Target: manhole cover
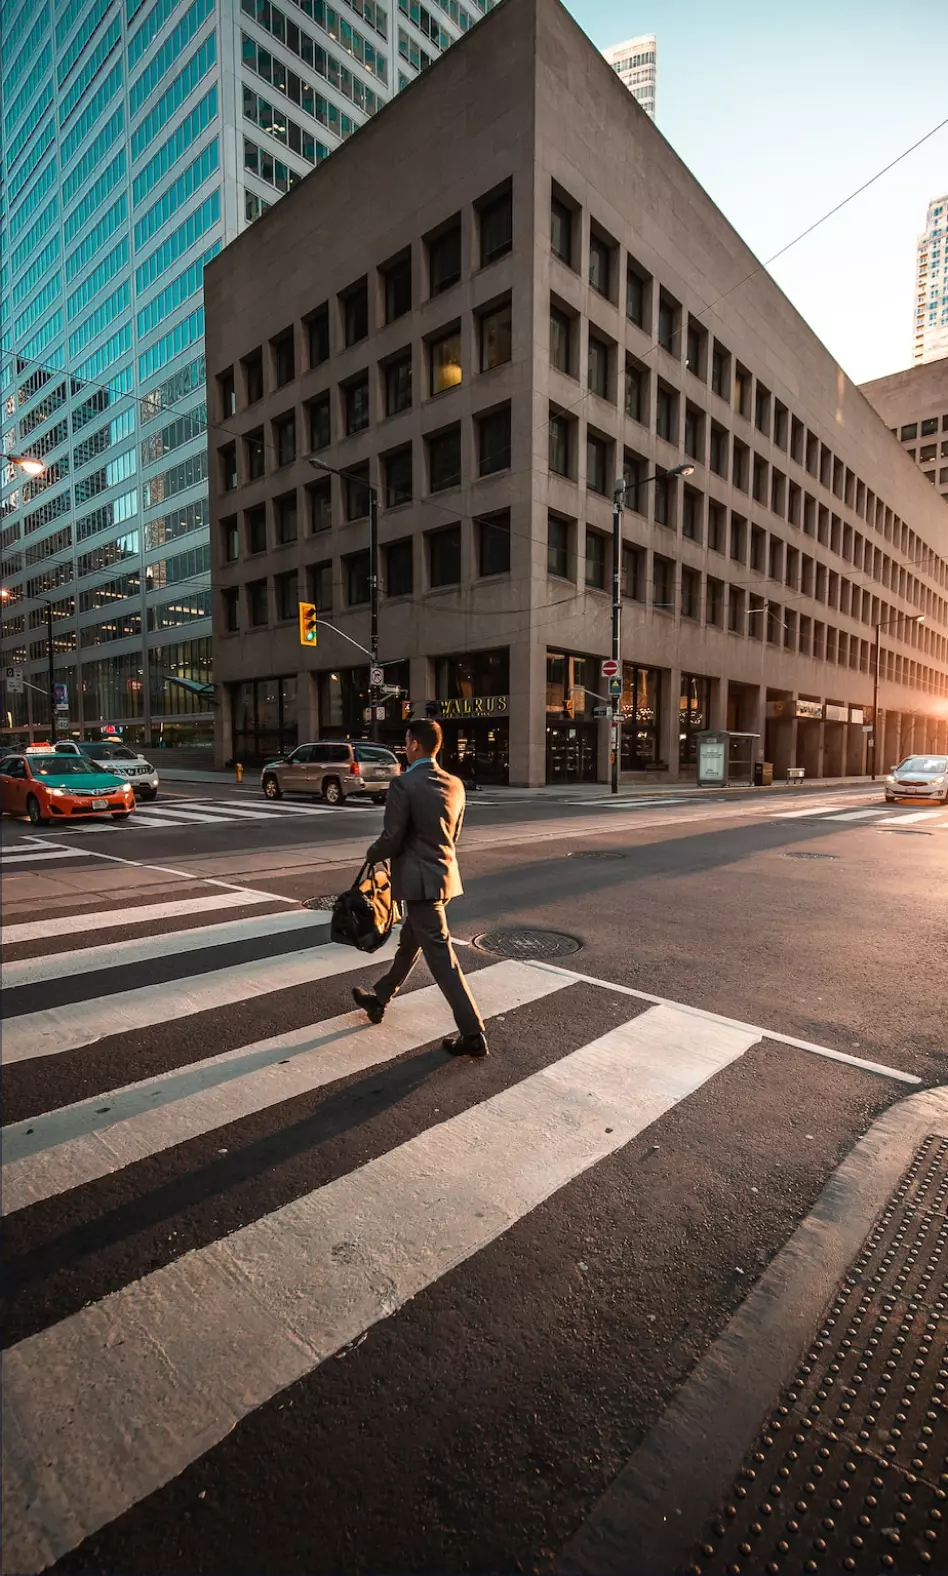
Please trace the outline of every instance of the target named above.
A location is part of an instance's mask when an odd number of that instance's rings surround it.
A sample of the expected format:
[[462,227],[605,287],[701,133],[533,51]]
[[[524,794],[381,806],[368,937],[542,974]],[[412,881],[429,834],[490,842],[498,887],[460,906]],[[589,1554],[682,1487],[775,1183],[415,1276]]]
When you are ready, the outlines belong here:
[[519,960],[539,960],[559,957],[571,954],[581,949],[582,942],[567,934],[547,930],[527,929],[502,929],[477,935],[473,941],[474,948],[505,958]]
[[322,895],[304,901],[302,905],[305,909],[321,911],[331,911],[336,900],[335,895]]
[[832,860],[838,857],[832,854],[808,851],[789,851],[786,856],[791,858],[809,860]]
[[583,850],[568,855],[567,857],[572,858],[608,860],[622,860],[628,857],[622,852],[607,850]]

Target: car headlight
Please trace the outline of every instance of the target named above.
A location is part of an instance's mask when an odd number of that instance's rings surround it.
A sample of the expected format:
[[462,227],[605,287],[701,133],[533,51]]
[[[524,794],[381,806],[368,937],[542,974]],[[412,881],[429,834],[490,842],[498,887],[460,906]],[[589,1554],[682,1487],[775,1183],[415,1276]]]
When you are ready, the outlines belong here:
[[936,777],[931,780],[933,786],[943,786],[947,780],[944,774]]
[[891,775],[887,775],[885,779],[886,785],[891,786],[896,786],[896,781],[895,777]]
[[69,790],[59,787],[53,787],[48,790],[49,793],[54,796],[66,796]]

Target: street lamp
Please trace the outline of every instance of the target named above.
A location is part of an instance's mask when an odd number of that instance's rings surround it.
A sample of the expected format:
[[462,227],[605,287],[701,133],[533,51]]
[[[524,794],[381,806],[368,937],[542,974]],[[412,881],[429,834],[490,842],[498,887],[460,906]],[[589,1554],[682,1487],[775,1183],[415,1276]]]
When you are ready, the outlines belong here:
[[1,459],[21,470],[30,477],[37,477],[43,474],[46,469],[45,464],[40,458],[4,452]]
[[373,681],[375,670],[379,667],[378,648],[379,582],[378,575],[378,493],[374,484],[363,477],[343,469],[338,469],[315,457],[311,457],[309,463],[316,468],[344,479],[352,480],[367,488],[369,497],[369,550],[370,628],[370,737],[374,742],[378,742],[377,687]]
[[[612,659],[617,665],[618,690],[612,697],[611,742],[612,757],[611,768],[611,791],[614,796],[619,792],[621,761],[621,583],[622,515],[628,484],[623,476],[615,484],[613,498],[613,590],[612,613]],[[670,470],[656,473],[633,484],[633,491],[637,496],[639,489],[655,481],[693,475],[695,467],[692,463],[684,462]]]
[[906,620],[920,625],[925,622],[925,615],[898,614],[893,618],[875,623],[874,651],[873,698],[872,727],[872,761],[871,780],[875,781],[877,773],[878,729],[878,699],[880,656],[880,631]]

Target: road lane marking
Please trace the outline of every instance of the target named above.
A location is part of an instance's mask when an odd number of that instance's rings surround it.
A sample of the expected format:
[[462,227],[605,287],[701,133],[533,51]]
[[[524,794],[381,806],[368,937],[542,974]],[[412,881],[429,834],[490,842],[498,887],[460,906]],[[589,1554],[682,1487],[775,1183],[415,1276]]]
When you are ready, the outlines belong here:
[[[3,1029],[2,1062],[7,1065],[78,1049],[105,1038],[241,1002],[367,966],[367,956],[352,948],[331,943],[278,958],[270,957],[156,985],[112,993],[98,1000],[82,1001],[7,1018]],[[396,934],[372,958],[382,964],[394,957]]]
[[51,860],[75,857],[86,857],[82,850],[65,847],[46,850],[20,853],[9,853],[5,851],[0,854],[0,867],[32,861]]
[[906,814],[890,814],[879,819],[891,824],[902,825],[928,820],[939,817],[942,812],[936,809],[923,810]]
[[4,1571],[38,1572],[177,1475],[221,1440],[247,1416],[506,1232],[558,1191],[618,1150],[749,1048],[755,1036],[719,1023],[697,1027],[692,1017],[661,1006],[640,1015],[509,1088],[288,1205],[146,1276],[7,1350],[3,1391]]
[[[8,962],[3,964],[3,985],[8,989],[66,978],[74,975],[129,966],[195,951],[263,939],[279,934],[328,926],[332,917],[328,911],[284,911],[278,913],[145,937]],[[127,917],[134,916],[136,910],[126,910]]]
[[843,822],[860,820],[870,818],[878,819],[880,814],[878,805],[871,808],[847,812],[832,816],[832,820]]
[[160,902],[154,904],[110,909],[75,915],[52,916],[42,920],[4,926],[0,935],[4,945],[50,939],[77,932],[88,932],[203,913],[232,907],[258,906],[266,902],[296,903],[294,899],[243,889],[234,889],[209,896]]
[[[3,1163],[2,1211],[6,1214],[88,1183],[132,1163],[353,1074],[386,1064],[454,1030],[453,1016],[436,985],[400,997],[397,1012],[377,1026],[369,1025],[361,1012],[351,1012],[260,1041],[5,1128],[2,1135]],[[504,961],[477,972],[478,1006],[486,1019],[524,1006],[570,986],[569,980],[543,975],[521,963]]]
[[696,1007],[683,1004],[605,979],[569,970],[555,964],[533,960],[527,966],[557,973],[656,1005],[668,1005],[695,1018],[721,1024],[753,1033],[757,1039],[767,1039],[810,1053],[914,1086],[922,1085],[923,1080],[919,1077],[880,1063],[860,1058],[760,1026],[753,1026]]

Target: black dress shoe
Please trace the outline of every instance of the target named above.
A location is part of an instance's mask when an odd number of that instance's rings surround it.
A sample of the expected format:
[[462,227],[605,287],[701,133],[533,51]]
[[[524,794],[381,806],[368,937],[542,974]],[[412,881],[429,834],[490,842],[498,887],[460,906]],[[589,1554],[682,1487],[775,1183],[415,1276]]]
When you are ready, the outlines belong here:
[[385,1007],[375,994],[360,987],[355,987],[352,991],[352,995],[358,1007],[364,1010],[373,1024],[381,1023],[385,1011]]
[[441,1048],[452,1055],[464,1055],[479,1059],[487,1057],[489,1053],[486,1036],[482,1033],[471,1035],[459,1035],[443,1039]]

